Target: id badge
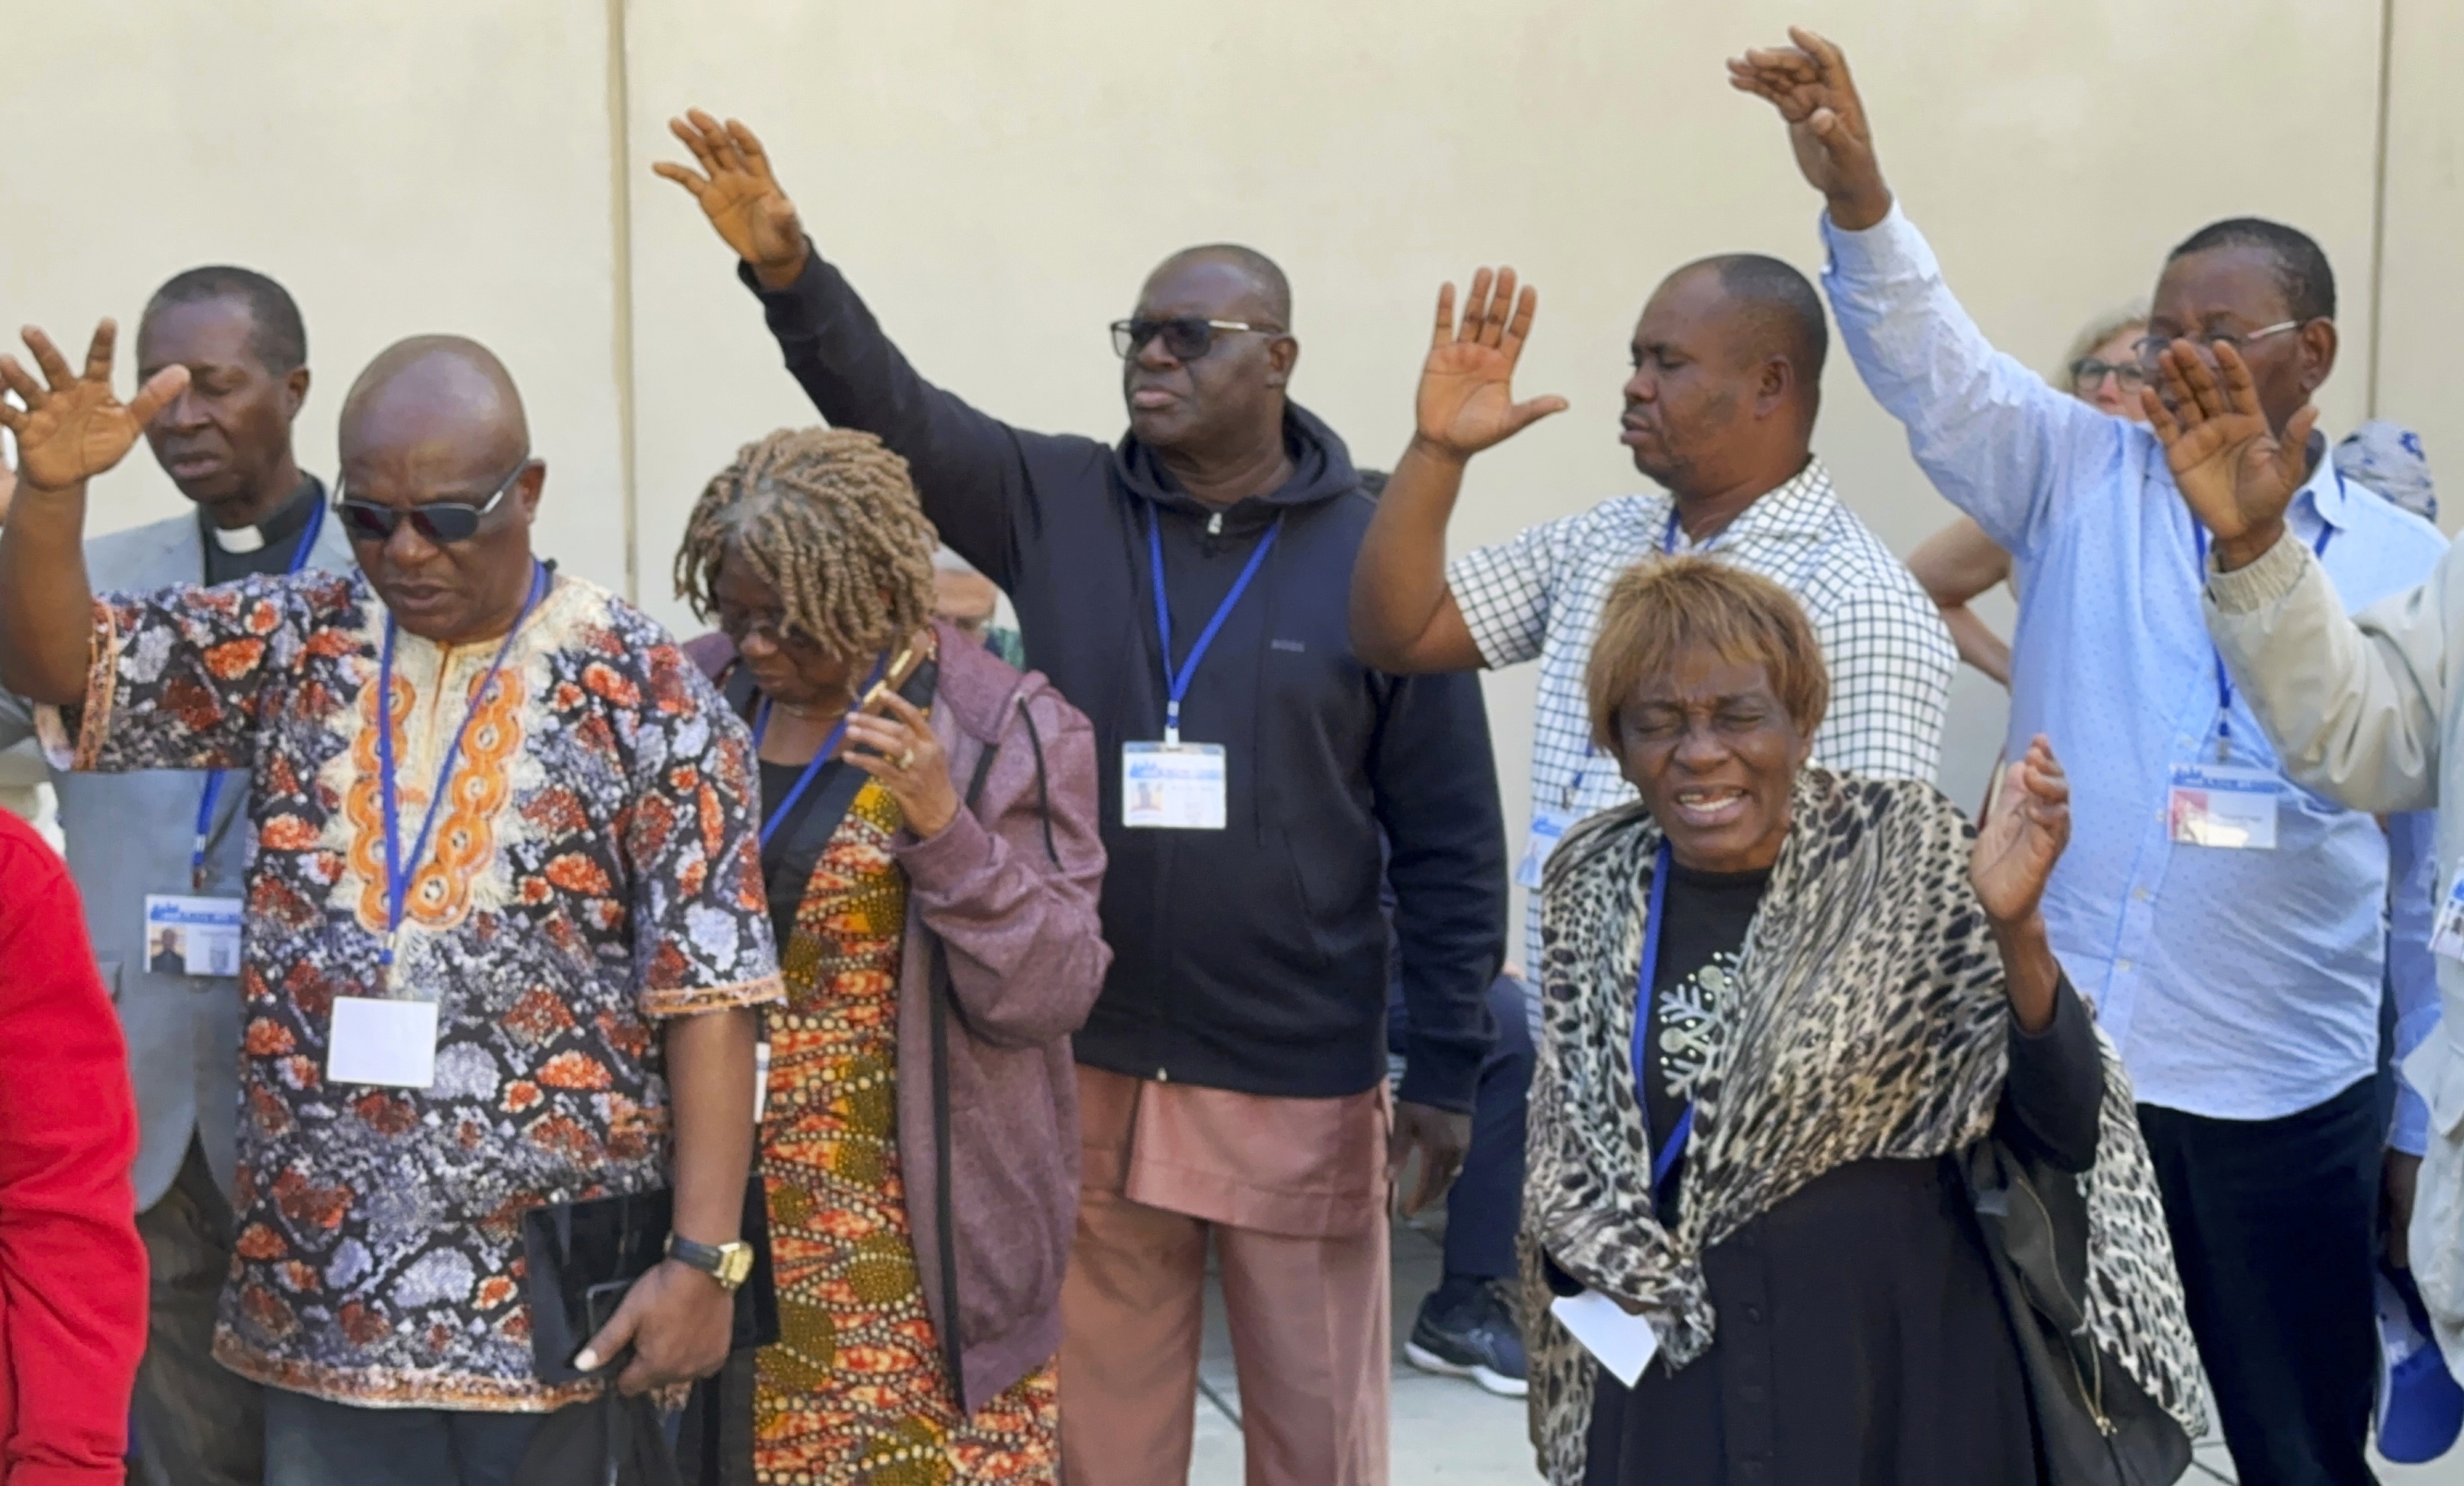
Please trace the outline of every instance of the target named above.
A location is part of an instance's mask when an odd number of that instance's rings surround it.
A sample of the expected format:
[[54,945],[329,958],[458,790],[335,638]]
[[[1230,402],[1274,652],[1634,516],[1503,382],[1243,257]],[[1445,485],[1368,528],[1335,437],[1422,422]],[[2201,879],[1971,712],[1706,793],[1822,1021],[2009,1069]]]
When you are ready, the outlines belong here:
[[2168,810],[2170,839],[2177,843],[2223,849],[2274,850],[2277,843],[2277,819],[2282,782],[2270,770],[2218,764],[2181,764],[2172,769]]
[[2429,946],[2434,953],[2464,962],[2464,871],[2459,871],[2439,909]]
[[435,1064],[438,1007],[436,1002],[341,996],[334,999],[326,1071],[327,1082],[425,1089],[432,1087]]
[[1574,819],[1570,812],[1535,810],[1515,878],[1516,885],[1528,890],[1538,890],[1543,884],[1543,875],[1547,861],[1556,849]]
[[144,899],[144,961],[153,973],[208,977],[235,977],[239,973],[242,904],[238,898],[149,895]]
[[1133,829],[1220,830],[1226,827],[1227,755],[1221,745],[1201,743],[1128,743],[1123,745],[1122,807],[1124,827]]

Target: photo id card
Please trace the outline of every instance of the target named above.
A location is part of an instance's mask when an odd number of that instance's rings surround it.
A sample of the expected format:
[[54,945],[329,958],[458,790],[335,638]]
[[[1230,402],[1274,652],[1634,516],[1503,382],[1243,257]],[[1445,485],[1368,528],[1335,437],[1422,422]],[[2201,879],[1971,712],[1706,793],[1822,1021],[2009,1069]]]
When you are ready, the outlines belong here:
[[1124,827],[1134,829],[1223,830],[1226,825],[1227,753],[1221,745],[1197,743],[1127,743],[1123,746],[1122,810]]
[[2173,766],[2168,807],[2170,838],[2177,843],[2226,849],[2275,850],[2277,843],[2277,815],[2283,785],[2277,775],[2269,770],[2215,764],[2184,764]]
[[333,1003],[326,1076],[328,1082],[426,1089],[432,1086],[435,1067],[438,1007],[436,1002],[338,996]]
[[234,977],[239,973],[242,908],[239,898],[150,895],[144,898],[144,955],[147,969],[158,974],[219,977]]
[[1537,890],[1541,887],[1546,864],[1575,819],[1569,811],[1535,810],[1515,877],[1516,885],[1529,890]]
[[2460,870],[2439,908],[2430,945],[2434,953],[2464,962],[2464,870]]

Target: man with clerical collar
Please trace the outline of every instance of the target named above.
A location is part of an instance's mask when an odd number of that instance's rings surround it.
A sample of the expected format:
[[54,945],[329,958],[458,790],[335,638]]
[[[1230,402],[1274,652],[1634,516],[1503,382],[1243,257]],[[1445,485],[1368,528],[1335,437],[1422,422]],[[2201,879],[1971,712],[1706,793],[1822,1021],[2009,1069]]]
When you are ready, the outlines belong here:
[[[629,1394],[708,1374],[724,1361],[749,1253],[739,1232],[754,1139],[756,1009],[781,994],[759,868],[756,780],[749,736],[663,629],[617,597],[540,563],[530,539],[548,467],[533,455],[519,391],[492,352],[459,337],[416,337],[382,352],[344,399],[339,428],[341,497],[322,518],[347,536],[359,571],[278,573],[96,594],[79,555],[86,488],[187,392],[188,364],[163,366],[125,406],[111,390],[113,329],[105,321],[78,373],[38,329],[25,332],[42,375],[0,356],[1,424],[19,435],[22,483],[0,544],[0,679],[31,699],[54,762],[101,773],[202,767],[241,772],[245,932],[215,943],[225,921],[194,897],[146,908],[149,921],[180,924],[190,962],[232,963],[244,1007],[233,1249],[211,1345],[215,1361],[264,1386],[265,1486],[488,1484],[515,1479],[545,1414],[612,1385]],[[521,1234],[530,1209],[662,1189],[671,1190],[673,1245],[571,1362],[571,1382],[536,1357]]]
[[[242,1002],[236,976],[201,974],[211,963],[202,955],[156,954],[172,901],[188,898],[237,908],[244,851],[246,775],[183,770],[91,775],[53,770],[59,823],[106,986],[113,991],[127,1040],[143,1140],[134,1173],[140,1228],[148,1249],[152,1319],[134,1402],[142,1486],[253,1486],[263,1474],[261,1390],[210,1358],[216,1301],[233,1254],[231,1209]],[[148,299],[137,335],[139,361],[147,377],[180,366],[188,382],[143,429],[162,467],[197,511],[90,539],[83,551],[91,582],[104,591],[228,581],[303,568],[348,572],[354,564],[340,523],[324,515],[324,486],[297,467],[291,432],[312,386],[302,314],[277,281],[244,267],[208,266],[178,273]],[[33,737],[33,705],[0,691],[0,748]]]

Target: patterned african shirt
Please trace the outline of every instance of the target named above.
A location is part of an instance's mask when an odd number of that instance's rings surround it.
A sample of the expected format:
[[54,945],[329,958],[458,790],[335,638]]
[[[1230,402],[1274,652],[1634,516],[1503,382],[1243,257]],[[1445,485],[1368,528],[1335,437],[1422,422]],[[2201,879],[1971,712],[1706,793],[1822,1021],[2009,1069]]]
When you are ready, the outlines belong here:
[[[447,648],[400,634],[389,700],[403,852],[409,854],[456,729],[471,717],[429,853],[417,862],[390,972],[380,960],[388,920],[375,707],[385,611],[360,575],[311,574],[100,599],[94,664],[85,703],[42,718],[47,742],[65,765],[94,770],[246,768],[253,772],[241,987],[245,1009],[235,1259],[214,1348],[222,1364],[259,1382],[352,1405],[513,1411],[547,1410],[597,1387],[548,1388],[535,1379],[519,1221],[527,1208],[666,1186],[671,1113],[657,1022],[669,1017],[779,1001],[781,991],[758,863],[758,789],[747,735],[660,626],[590,583],[561,578],[523,624],[492,688],[478,688],[502,641]],[[429,1089],[327,1084],[327,1031],[338,994],[438,1001],[435,1076]]]

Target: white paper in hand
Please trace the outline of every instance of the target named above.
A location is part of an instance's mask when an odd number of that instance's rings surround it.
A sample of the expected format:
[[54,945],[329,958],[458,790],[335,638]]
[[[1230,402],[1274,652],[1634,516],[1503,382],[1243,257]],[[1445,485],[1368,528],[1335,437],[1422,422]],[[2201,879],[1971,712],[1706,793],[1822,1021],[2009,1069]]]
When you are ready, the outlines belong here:
[[1551,1303],[1551,1313],[1579,1343],[1628,1388],[1634,1387],[1659,1348],[1656,1332],[1646,1319],[1628,1313],[1610,1297],[1588,1289],[1575,1296],[1558,1297]]

